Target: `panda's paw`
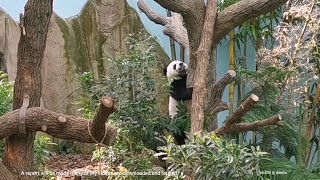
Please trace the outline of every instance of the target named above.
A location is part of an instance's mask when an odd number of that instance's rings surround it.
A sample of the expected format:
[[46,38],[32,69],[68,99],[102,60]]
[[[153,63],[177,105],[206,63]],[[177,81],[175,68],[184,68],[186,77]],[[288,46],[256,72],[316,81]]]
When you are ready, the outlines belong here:
[[172,120],[176,119],[177,113],[173,113],[169,115],[170,119]]

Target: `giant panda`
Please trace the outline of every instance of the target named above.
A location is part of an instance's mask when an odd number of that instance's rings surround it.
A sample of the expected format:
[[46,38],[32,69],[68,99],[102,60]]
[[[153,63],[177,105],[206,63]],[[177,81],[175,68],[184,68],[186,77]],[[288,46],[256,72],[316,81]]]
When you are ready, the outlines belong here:
[[[177,109],[178,101],[184,101],[191,100],[192,96],[193,88],[187,88],[186,81],[187,83],[187,74],[188,66],[187,64],[183,62],[178,60],[174,60],[165,68],[164,69],[164,74],[168,79],[170,83],[170,87],[169,108],[169,115],[171,119],[175,118],[177,114]],[[185,144],[186,135],[183,131],[182,134],[173,134],[173,136],[176,142],[176,144],[180,145]]]
[[187,64],[183,62],[178,60],[174,60],[165,68],[164,69],[164,73],[168,79],[170,83],[170,87],[169,108],[169,115],[172,119],[173,118],[177,115],[177,107],[178,101],[182,101],[191,100],[192,96],[193,88],[187,88],[186,84],[187,78],[187,74],[188,66]]

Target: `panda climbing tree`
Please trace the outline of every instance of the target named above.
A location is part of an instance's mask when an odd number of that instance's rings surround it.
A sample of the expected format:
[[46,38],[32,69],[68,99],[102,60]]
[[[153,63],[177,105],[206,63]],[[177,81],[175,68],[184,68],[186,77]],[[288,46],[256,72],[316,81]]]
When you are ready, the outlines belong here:
[[186,84],[187,78],[187,74],[188,66],[187,64],[183,62],[178,60],[174,60],[165,68],[164,69],[164,74],[168,79],[170,83],[170,90],[169,105],[168,107],[169,111],[169,115],[172,119],[173,118],[177,115],[177,109],[178,101],[182,101],[191,100],[193,88],[187,88]]
[[[164,74],[167,78],[170,84],[170,94],[168,107],[169,113],[170,118],[173,119],[177,116],[177,112],[178,110],[177,106],[179,101],[184,101],[191,100],[192,96],[193,88],[188,88],[186,84],[187,78],[187,74],[188,66],[187,64],[183,62],[178,60],[174,60],[166,67],[165,67],[163,72]],[[185,143],[186,135],[184,131],[184,129],[179,129],[183,131],[179,133],[173,133],[173,136],[175,140],[178,145],[181,145]]]

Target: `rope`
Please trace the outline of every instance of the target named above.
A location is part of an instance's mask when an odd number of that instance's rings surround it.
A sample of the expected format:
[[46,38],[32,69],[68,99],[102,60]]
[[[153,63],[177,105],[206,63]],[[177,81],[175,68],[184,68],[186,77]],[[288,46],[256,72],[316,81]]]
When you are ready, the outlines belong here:
[[100,143],[92,136],[90,129],[90,121],[88,121],[87,126],[88,132],[90,136],[98,146],[104,146],[103,141],[105,140],[107,133],[107,126],[105,126],[105,130],[104,137],[102,139]]
[[90,122],[89,120],[87,124],[88,132],[90,136],[95,142],[97,145],[99,157],[99,177],[100,175],[99,179],[102,179],[102,169],[101,165],[102,167],[101,151],[101,147],[104,146],[103,142],[106,137],[107,133],[107,126],[105,126],[105,131],[104,136],[101,141],[100,144],[92,135],[90,129]]

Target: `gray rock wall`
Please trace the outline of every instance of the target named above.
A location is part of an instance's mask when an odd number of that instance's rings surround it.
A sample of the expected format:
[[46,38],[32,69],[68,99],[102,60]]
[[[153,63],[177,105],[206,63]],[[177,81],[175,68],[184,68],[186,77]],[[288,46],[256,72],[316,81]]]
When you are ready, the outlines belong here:
[[[95,78],[98,79],[101,75],[108,74],[110,66],[105,60],[108,58],[117,58],[121,52],[126,52],[125,39],[129,33],[134,33],[142,30],[143,26],[136,12],[129,6],[125,0],[92,0],[87,2],[78,16],[64,19],[55,14],[53,14],[49,28],[47,43],[42,66],[43,89],[42,106],[46,108],[57,112],[75,115],[80,115],[77,111],[78,107],[74,104],[79,96],[78,90],[80,86],[79,75],[86,71],[95,72]],[[20,36],[20,29],[18,25],[10,16],[0,9],[0,55],[3,53],[0,63],[0,69],[2,61],[8,73],[10,80],[14,80],[16,74],[17,48]],[[167,64],[169,59],[159,45],[157,45],[156,52],[159,58],[159,63]]]

